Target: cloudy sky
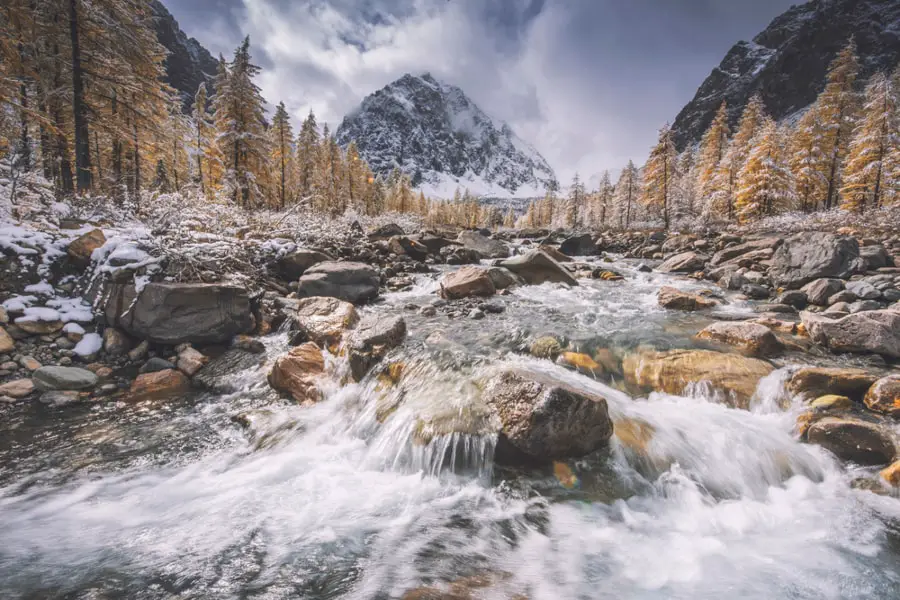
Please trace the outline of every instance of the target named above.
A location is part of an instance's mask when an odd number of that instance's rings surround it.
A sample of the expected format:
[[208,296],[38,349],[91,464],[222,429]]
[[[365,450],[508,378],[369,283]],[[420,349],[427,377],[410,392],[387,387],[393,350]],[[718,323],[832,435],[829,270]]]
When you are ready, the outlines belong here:
[[618,170],[629,158],[642,163],[659,127],[673,118],[735,41],[751,38],[792,3],[782,0],[163,0],[188,35],[195,37],[213,53],[229,57],[244,34],[250,34],[253,57],[264,68],[259,83],[269,102],[284,101],[297,120],[312,108],[320,119],[335,125],[368,94],[406,73],[431,72],[435,77],[459,86],[489,114],[506,122],[545,156],[565,182],[577,171],[588,177],[605,169]]

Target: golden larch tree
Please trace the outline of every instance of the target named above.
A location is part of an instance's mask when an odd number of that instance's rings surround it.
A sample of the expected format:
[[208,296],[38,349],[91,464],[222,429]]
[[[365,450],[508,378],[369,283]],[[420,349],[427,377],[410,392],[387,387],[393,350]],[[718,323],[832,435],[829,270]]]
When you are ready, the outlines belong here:
[[793,177],[784,155],[784,136],[773,119],[766,118],[763,123],[757,136],[753,141],[752,148],[748,159],[738,175],[735,198],[735,212],[740,222],[747,222],[788,210],[793,207],[796,199]]
[[677,159],[678,155],[674,143],[673,134],[670,126],[667,124],[660,130],[657,144],[653,147],[644,169],[644,177],[640,200],[642,205],[662,216],[665,227],[668,231],[670,224],[670,205],[677,176]]

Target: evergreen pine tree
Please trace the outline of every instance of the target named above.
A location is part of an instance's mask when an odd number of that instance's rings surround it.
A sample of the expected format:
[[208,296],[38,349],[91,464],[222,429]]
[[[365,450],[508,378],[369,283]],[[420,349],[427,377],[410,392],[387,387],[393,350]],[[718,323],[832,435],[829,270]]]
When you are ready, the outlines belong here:
[[315,173],[318,162],[320,139],[315,114],[311,111],[302,124],[297,140],[297,156],[296,161],[298,190],[301,198],[308,198],[313,192]]

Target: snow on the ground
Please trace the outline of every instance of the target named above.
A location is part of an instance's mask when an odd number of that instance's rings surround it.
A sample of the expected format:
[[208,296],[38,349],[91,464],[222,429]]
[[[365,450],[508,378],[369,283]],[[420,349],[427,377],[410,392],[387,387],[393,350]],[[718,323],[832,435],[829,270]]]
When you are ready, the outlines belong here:
[[73,350],[78,355],[82,357],[86,357],[94,355],[98,353],[102,347],[103,343],[102,338],[98,333],[88,333],[77,343]]
[[84,335],[85,331],[82,326],[75,322],[69,322],[64,326],[62,332],[66,333],[78,335]]

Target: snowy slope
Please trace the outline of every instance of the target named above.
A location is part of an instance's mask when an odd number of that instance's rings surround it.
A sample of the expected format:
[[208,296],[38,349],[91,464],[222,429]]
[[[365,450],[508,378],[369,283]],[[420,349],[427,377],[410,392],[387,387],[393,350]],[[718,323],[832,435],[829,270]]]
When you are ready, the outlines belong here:
[[415,185],[433,197],[451,198],[458,187],[480,196],[501,198],[542,196],[547,186],[556,183],[555,174],[545,159],[531,146],[516,135],[508,126],[489,117],[457,87],[439,82],[429,74],[414,76],[408,74],[367,97],[357,109],[345,117],[336,134],[338,143],[344,146],[355,140],[361,154],[376,173],[387,176],[396,166],[410,176]]
[[779,120],[798,114],[811,104],[824,86],[828,65],[845,45],[851,36],[855,39],[860,60],[862,80],[878,71],[892,69],[900,59],[900,0],[814,0],[791,8],[773,20],[770,25],[750,42],[743,41],[736,43],[701,85],[695,96],[679,113],[673,124],[677,145],[681,148],[700,139],[723,100],[727,102],[730,123],[734,124],[750,97],[759,92],[768,112]]

